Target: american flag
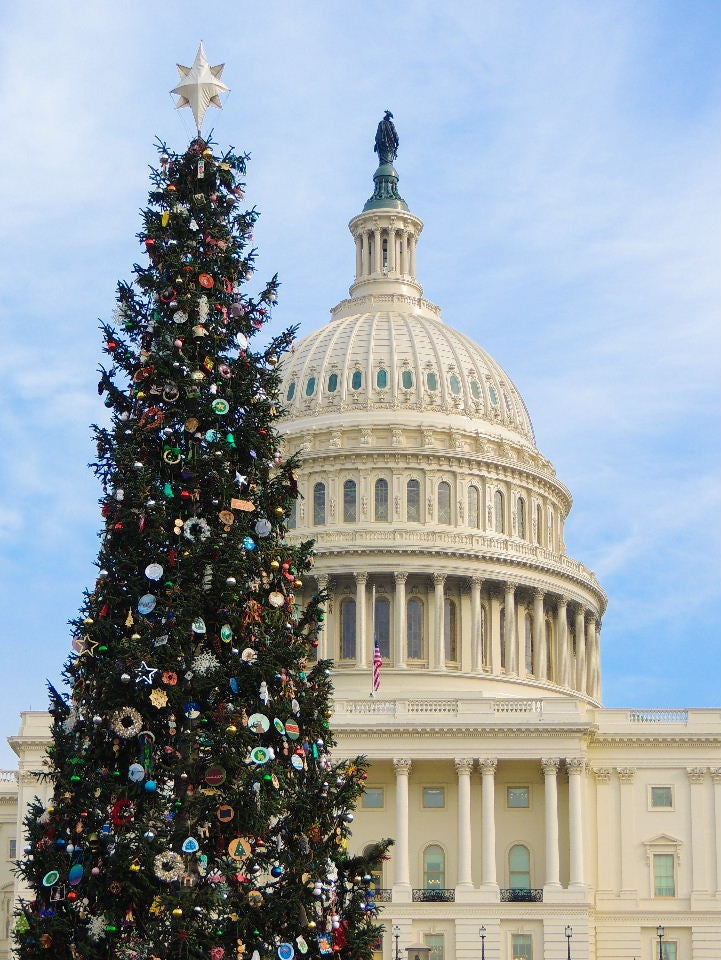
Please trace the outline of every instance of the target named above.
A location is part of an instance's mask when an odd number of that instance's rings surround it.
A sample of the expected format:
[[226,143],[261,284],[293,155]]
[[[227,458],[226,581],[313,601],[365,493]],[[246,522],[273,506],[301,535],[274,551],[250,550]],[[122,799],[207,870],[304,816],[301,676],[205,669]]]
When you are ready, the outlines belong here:
[[373,664],[373,675],[372,679],[373,693],[377,692],[380,686],[381,678],[381,671],[383,660],[378,640],[376,636],[374,645]]

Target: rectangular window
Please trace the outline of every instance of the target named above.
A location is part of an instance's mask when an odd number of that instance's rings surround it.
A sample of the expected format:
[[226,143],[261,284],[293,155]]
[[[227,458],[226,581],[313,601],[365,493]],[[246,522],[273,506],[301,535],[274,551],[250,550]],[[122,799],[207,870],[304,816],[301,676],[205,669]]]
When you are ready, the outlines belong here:
[[366,787],[362,797],[361,806],[366,809],[380,809],[384,807],[384,787]]
[[445,787],[423,787],[423,807],[436,809],[445,807]]
[[662,946],[662,956],[663,960],[678,960],[677,942],[673,941],[663,941]]
[[425,934],[424,939],[426,946],[430,948],[429,960],[445,960],[445,953],[444,934]]
[[651,786],[650,790],[651,802],[652,809],[669,809],[673,808],[673,790],[671,786]]
[[531,934],[512,934],[512,954],[513,960],[533,960],[533,951],[532,938]]
[[8,840],[8,857],[13,860],[17,859],[17,841],[14,837]]
[[654,879],[654,893],[655,897],[676,897],[675,887],[674,854],[655,854],[653,857]]
[[529,808],[530,804],[530,795],[528,786],[507,786],[507,806],[510,808]]

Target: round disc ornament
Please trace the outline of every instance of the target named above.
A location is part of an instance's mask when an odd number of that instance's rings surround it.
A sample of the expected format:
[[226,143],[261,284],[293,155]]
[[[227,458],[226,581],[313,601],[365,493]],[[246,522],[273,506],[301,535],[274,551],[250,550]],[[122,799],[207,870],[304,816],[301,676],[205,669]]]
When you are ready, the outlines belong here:
[[229,823],[234,819],[235,813],[233,807],[227,804],[223,804],[218,807],[216,814],[218,820],[222,823]]
[[83,864],[77,863],[70,868],[68,875],[68,881],[71,886],[77,886],[82,880],[84,872]]
[[198,852],[200,848],[198,841],[192,837],[188,837],[183,843],[181,849],[183,853],[188,854],[193,854]]
[[231,857],[237,860],[244,860],[251,855],[252,849],[250,842],[245,838],[240,837],[232,839],[228,846],[228,852]]
[[156,608],[157,600],[155,596],[151,594],[145,594],[139,600],[137,606],[138,611],[141,615],[145,616],[151,613]]
[[250,757],[253,762],[260,765],[267,763],[270,759],[270,751],[263,747],[257,747],[250,751]]
[[243,350],[247,349],[249,341],[246,335],[241,332],[236,333],[236,341],[240,349]]
[[191,517],[184,522],[183,527],[184,536],[192,542],[202,541],[208,538],[211,533],[210,527],[205,519],[200,517]]
[[233,637],[233,632],[231,627],[229,624],[225,624],[221,627],[220,634],[221,639],[225,642],[230,642]]
[[194,633],[201,634],[205,634],[207,631],[206,624],[202,618],[196,618],[193,622],[191,628]]
[[226,778],[226,773],[225,769],[216,765],[209,768],[206,772],[204,778],[207,784],[212,787],[219,786],[225,782]]
[[56,869],[47,873],[44,877],[42,882],[45,887],[50,887],[54,885],[58,882],[59,878],[59,873]]
[[296,754],[291,755],[291,765],[295,770],[300,771],[304,770],[304,765],[303,758]]
[[198,277],[198,281],[203,288],[207,289],[211,289],[214,285],[214,279],[210,274],[206,273],[201,273]]
[[156,581],[160,580],[164,571],[162,566],[157,563],[150,563],[145,569],[145,575],[149,580]]
[[185,716],[189,719],[197,719],[201,713],[201,707],[197,702],[192,701],[185,703],[183,710]]
[[259,735],[268,731],[270,724],[268,717],[260,713],[253,713],[248,719],[248,728],[253,732]]
[[224,415],[228,413],[230,408],[229,403],[224,399],[218,398],[212,402],[211,406],[213,411],[218,415]]
[[272,591],[268,597],[268,602],[270,606],[277,609],[283,606],[285,599],[284,595],[278,591]]
[[277,949],[277,953],[279,960],[293,960],[295,955],[295,951],[292,944],[286,942],[280,944]]
[[255,525],[255,532],[260,537],[266,537],[272,532],[272,524],[268,519],[262,518],[257,521]]
[[255,663],[258,658],[257,652],[252,648],[248,647],[243,650],[241,654],[241,659],[246,663]]
[[298,723],[292,720],[288,720],[285,725],[285,733],[289,739],[295,740],[299,738],[300,732],[300,728]]
[[140,763],[134,763],[130,765],[128,772],[128,777],[131,782],[138,783],[142,782],[144,780],[146,771]]
[[274,718],[273,724],[277,732],[282,736],[284,735],[286,730],[285,726],[282,721],[278,718]]

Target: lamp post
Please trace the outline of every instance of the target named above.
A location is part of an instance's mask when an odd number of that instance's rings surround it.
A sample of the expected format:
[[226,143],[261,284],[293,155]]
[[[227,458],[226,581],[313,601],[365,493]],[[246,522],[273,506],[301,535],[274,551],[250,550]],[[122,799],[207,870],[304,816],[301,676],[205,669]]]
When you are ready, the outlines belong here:
[[485,960],[485,947],[486,929],[484,924],[479,929],[479,934],[481,941],[481,960]]
[[573,934],[573,930],[572,926],[568,925],[565,928],[565,935],[567,939],[567,960],[571,960],[571,939]]
[[659,949],[658,956],[659,960],[663,960],[663,939],[665,935],[665,930],[664,926],[659,924],[657,927],[657,935],[659,942]]
[[400,960],[399,941],[401,930],[399,925],[394,925],[393,929],[393,933],[395,941],[395,960]]

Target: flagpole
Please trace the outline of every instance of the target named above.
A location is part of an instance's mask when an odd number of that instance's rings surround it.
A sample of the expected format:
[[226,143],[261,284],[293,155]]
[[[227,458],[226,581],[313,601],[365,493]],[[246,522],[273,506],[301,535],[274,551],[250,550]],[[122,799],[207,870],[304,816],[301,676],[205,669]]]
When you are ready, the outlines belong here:
[[[375,656],[375,652],[376,632],[375,630],[376,586],[374,582],[372,589],[372,627],[373,649],[373,660]],[[370,697],[375,695],[373,679],[374,675],[374,666],[372,661],[370,677],[371,684]]]

